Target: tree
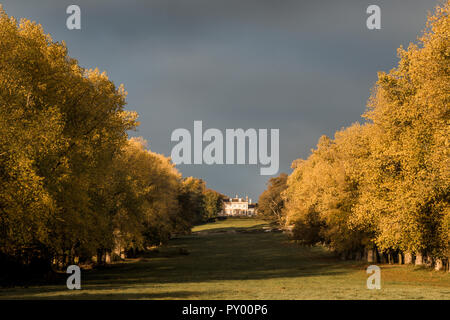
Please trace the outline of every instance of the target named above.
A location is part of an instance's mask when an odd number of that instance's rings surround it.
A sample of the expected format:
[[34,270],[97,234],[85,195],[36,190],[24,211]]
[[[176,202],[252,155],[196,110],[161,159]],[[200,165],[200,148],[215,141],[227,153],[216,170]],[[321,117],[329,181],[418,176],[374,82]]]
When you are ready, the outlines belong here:
[[208,214],[215,214],[212,190],[205,193],[205,184],[201,179],[189,178],[183,180],[169,158],[146,149],[146,142],[139,138],[128,139],[127,132],[137,126],[137,114],[125,110],[127,92],[122,85],[116,87],[105,73],[80,67],[77,61],[69,56],[65,44],[53,42],[49,35],[44,34],[41,26],[24,19],[19,24],[0,8],[0,263],[2,278],[23,267],[42,262],[44,274],[54,263],[62,267],[80,260],[89,261],[95,254],[102,263],[108,253],[142,250],[166,242],[173,233],[189,232],[192,224],[205,220],[205,195],[208,195]]
[[417,263],[421,264],[423,256],[427,255],[442,264],[442,259],[449,257],[450,231],[449,223],[450,173],[449,169],[450,105],[450,16],[450,1],[437,8],[435,15],[428,18],[427,28],[417,44],[411,44],[406,51],[402,47],[398,51],[400,59],[398,67],[387,73],[379,73],[377,82],[368,103],[368,109],[364,116],[368,121],[364,126],[356,124],[335,134],[334,140],[323,136],[308,160],[296,160],[293,164],[294,171],[287,180],[288,188],[282,193],[285,203],[285,223],[294,225],[294,235],[307,244],[322,242],[338,252],[346,254],[364,247],[371,250],[376,248],[381,254],[405,253],[405,257],[415,253]]
[[221,194],[211,189],[206,189],[204,193],[204,215],[203,219],[204,221],[208,221],[209,219],[216,218],[218,213],[223,210],[223,201],[225,197]]
[[286,201],[286,222],[294,225],[293,233],[295,237],[307,244],[324,243],[338,253],[349,254],[360,252],[366,243],[365,230],[353,228],[349,223],[352,216],[352,209],[358,201],[359,186],[363,177],[359,168],[368,155],[367,151],[368,131],[371,127],[355,124],[345,130],[337,132],[333,140],[325,136],[321,137],[317,146],[308,159],[294,162],[294,171],[288,180],[288,189],[282,194]]
[[447,1],[442,7],[437,7],[435,15],[428,18],[427,27],[418,45],[412,43],[405,51],[401,46],[398,52],[400,59],[398,67],[387,73],[380,73],[365,116],[374,125],[376,132],[370,144],[371,156],[367,162],[365,170],[367,177],[360,203],[354,211],[360,216],[360,220],[370,218],[375,221],[376,243],[384,251],[391,249],[417,253],[418,257],[424,254],[442,258],[449,245],[448,229],[445,225],[445,218],[448,213],[450,183],[449,160],[450,71],[450,19],[449,15],[450,5]]
[[202,179],[198,179],[193,177],[188,177],[183,179],[179,195],[179,200],[181,207],[183,217],[187,225],[192,226],[192,225],[200,223],[204,221],[205,212],[204,203],[204,195],[206,188],[205,183]]
[[263,192],[259,198],[258,203],[258,214],[266,218],[269,218],[274,220],[281,224],[283,219],[282,211],[284,208],[284,200],[281,196],[281,194],[287,187],[287,183],[288,175],[282,172],[278,177],[270,178],[267,184],[267,189]]
[[91,199],[96,183],[104,177],[114,155],[126,141],[126,131],[135,127],[136,114],[124,111],[126,93],[122,86],[116,87],[107,77],[96,70],[86,70],[77,65],[77,61],[69,57],[64,43],[54,43],[49,35],[44,34],[41,26],[24,19],[18,24],[14,18],[10,18],[0,9],[0,121],[0,210],[0,252],[26,263],[34,256],[50,260],[55,256],[60,257],[66,263],[73,259],[77,251],[90,252],[95,251],[99,217]]
[[115,158],[110,171],[110,175],[103,185],[104,189],[102,190],[104,207],[108,208],[113,221],[110,235],[114,234],[114,243],[108,247],[109,250],[121,248],[117,251],[129,251],[144,250],[151,246],[164,243],[170,238],[171,234],[178,231],[181,212],[178,200],[179,191],[181,184],[181,175],[167,157],[146,150],[146,141],[141,138],[131,138],[120,154]]

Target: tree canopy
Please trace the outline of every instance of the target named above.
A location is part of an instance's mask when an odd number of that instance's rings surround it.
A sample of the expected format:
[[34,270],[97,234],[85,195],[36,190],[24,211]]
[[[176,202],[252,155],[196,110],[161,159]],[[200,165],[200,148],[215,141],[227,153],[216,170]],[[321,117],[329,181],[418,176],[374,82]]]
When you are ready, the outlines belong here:
[[[118,255],[129,250],[141,250],[167,241],[173,233],[189,232],[191,225],[203,220],[205,183],[195,178],[183,179],[169,158],[146,149],[144,139],[128,138],[128,132],[138,125],[136,112],[125,110],[127,93],[122,85],[116,86],[104,72],[83,68],[69,55],[65,44],[53,41],[38,24],[22,19],[19,23],[0,8],[0,268],[14,269],[16,264],[27,265],[36,259],[51,264],[63,266],[76,260],[87,261],[97,254],[99,263],[116,251]],[[212,216],[216,213],[211,201],[207,201],[208,215]]]
[[[407,49],[400,47],[398,51],[399,65],[388,73],[380,72],[368,103],[368,108],[364,115],[367,120],[363,125],[355,124],[336,133],[333,139],[323,136],[307,160],[298,159],[293,162],[293,171],[287,181],[287,188],[282,194],[285,205],[282,213],[285,223],[293,226],[294,237],[306,244],[324,243],[335,251],[352,256],[368,248],[375,248],[381,253],[400,253],[415,254],[419,260],[425,255],[434,259],[449,258],[450,229],[449,218],[450,164],[449,160],[450,114],[450,2],[436,8],[435,14],[428,17],[427,27],[417,44],[410,44]],[[262,195],[263,200],[272,188],[269,182],[269,188]]]

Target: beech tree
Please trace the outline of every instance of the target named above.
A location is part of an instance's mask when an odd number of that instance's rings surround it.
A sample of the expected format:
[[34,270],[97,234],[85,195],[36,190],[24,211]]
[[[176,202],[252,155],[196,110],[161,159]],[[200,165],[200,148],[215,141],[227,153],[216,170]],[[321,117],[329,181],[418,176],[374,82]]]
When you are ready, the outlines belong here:
[[263,192],[259,198],[258,203],[258,215],[263,216],[261,217],[272,219],[282,224],[283,218],[284,200],[281,196],[282,192],[286,189],[287,183],[288,175],[282,172],[278,177],[270,178],[267,184],[267,189]]
[[306,161],[298,161],[294,163],[294,172],[288,180],[288,187],[284,195],[286,202],[286,218],[288,224],[294,224],[294,235],[308,244],[313,244],[319,242],[326,244],[338,253],[349,254],[362,251],[368,239],[364,234],[366,230],[353,228],[350,222],[353,208],[358,201],[360,184],[363,178],[360,168],[361,164],[368,156],[367,146],[370,126],[362,126],[357,123],[345,130],[337,132],[333,140],[325,136],[320,139],[317,147]]
[[121,246],[126,249],[142,249],[165,242],[170,238],[170,234],[176,229],[175,222],[176,216],[180,214],[180,209],[177,198],[181,181],[181,175],[175,168],[168,158],[145,149],[146,141],[140,138],[132,138],[116,160],[114,173],[111,179],[114,191],[107,192],[112,195],[115,202],[112,207],[116,210],[114,217],[114,225],[117,237],[122,242]]
[[294,236],[308,244],[322,242],[338,252],[353,256],[364,248],[369,252],[376,249],[381,256],[397,254],[399,262],[410,262],[414,254],[416,264],[423,264],[425,255],[428,263],[435,263],[437,269],[441,268],[444,260],[449,260],[449,207],[450,173],[449,169],[450,105],[450,1],[438,6],[434,15],[428,18],[427,27],[417,44],[410,44],[407,49],[399,48],[398,53],[400,60],[398,66],[388,73],[380,72],[364,115],[368,122],[362,126],[357,124],[336,133],[334,140],[323,136],[308,160],[296,160],[293,164],[294,171],[288,178],[288,187],[283,195],[286,205],[285,222],[294,226]]
[[188,177],[183,179],[179,195],[179,201],[181,206],[182,214],[187,225],[192,226],[192,225],[200,223],[204,221],[205,212],[204,201],[204,194],[206,190],[206,186],[205,182],[201,179],[196,178],[192,177]]
[[89,197],[95,181],[101,180],[113,156],[127,139],[126,131],[135,127],[135,115],[124,110],[126,92],[122,86],[117,87],[103,74],[95,70],[85,70],[78,65],[76,60],[69,57],[64,43],[54,43],[49,35],[44,34],[41,26],[24,19],[19,23],[0,9],[0,93],[1,115],[0,130],[1,134],[0,155],[2,187],[0,200],[1,216],[1,249],[4,253],[24,256],[49,254],[72,258],[74,250],[91,246],[96,228],[96,214]]
[[210,189],[206,189],[204,193],[204,216],[203,220],[206,221],[212,218],[216,218],[218,213],[223,209],[223,201],[225,197],[221,194],[214,190]]
[[144,140],[137,138],[128,139],[127,132],[137,126],[137,113],[125,110],[127,92],[122,85],[116,86],[105,73],[80,67],[77,61],[69,56],[65,44],[52,41],[50,36],[44,33],[41,26],[23,18],[20,23],[0,9],[0,266],[3,275],[40,260],[48,270],[52,264],[62,266],[83,260],[88,261],[96,254],[99,262],[104,261],[107,254],[141,250],[166,242],[173,233],[189,232],[191,226],[204,216],[204,181],[193,178],[183,179],[169,158],[146,149]]
[[450,5],[448,1],[442,7],[437,7],[435,15],[428,18],[427,28],[417,44],[410,44],[406,50],[401,47],[398,51],[400,59],[398,67],[387,73],[380,73],[365,115],[374,125],[377,133],[374,137],[370,146],[372,155],[370,161],[366,162],[367,183],[356,211],[361,217],[369,215],[376,222],[376,243],[382,250],[395,249],[416,254],[418,258],[425,254],[440,258],[444,257],[449,244],[447,223],[450,180],[449,166],[450,63]]

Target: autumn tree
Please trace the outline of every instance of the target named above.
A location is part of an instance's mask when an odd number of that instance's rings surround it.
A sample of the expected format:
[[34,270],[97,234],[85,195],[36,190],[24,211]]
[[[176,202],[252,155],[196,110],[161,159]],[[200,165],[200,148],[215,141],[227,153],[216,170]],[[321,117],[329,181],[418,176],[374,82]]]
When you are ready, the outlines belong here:
[[146,141],[140,138],[132,138],[119,156],[115,162],[115,171],[119,176],[113,176],[111,181],[116,184],[113,199],[117,202],[111,207],[117,210],[114,219],[114,226],[117,235],[125,249],[141,249],[167,241],[172,233],[177,229],[176,223],[177,217],[180,213],[180,208],[177,199],[181,181],[181,175],[175,168],[168,158],[145,149]]
[[173,234],[189,232],[192,225],[217,212],[219,203],[217,193],[211,190],[206,191],[203,180],[192,178],[183,179],[170,159],[147,149],[145,140],[138,138],[128,139],[127,132],[137,125],[137,113],[125,111],[126,93],[122,85],[116,86],[105,73],[80,67],[77,61],[69,56],[65,44],[55,42],[43,31],[41,26],[23,18],[19,24],[0,8],[0,269],[2,278],[26,266],[43,265],[42,272],[48,272],[52,264],[62,267],[75,262],[90,261],[96,254],[98,262],[104,262],[113,253],[134,252],[165,243]]
[[374,125],[376,132],[370,145],[372,155],[365,165],[367,177],[360,203],[355,211],[362,225],[369,217],[375,226],[376,243],[382,251],[397,250],[416,255],[418,264],[422,263],[422,256],[427,255],[440,259],[445,257],[449,246],[448,212],[449,208],[450,174],[449,167],[450,107],[450,4],[447,2],[436,9],[435,15],[428,18],[427,28],[417,44],[410,44],[407,50],[400,47],[398,54],[400,59],[398,67],[387,73],[380,72],[365,117]]
[[222,211],[223,207],[223,201],[225,197],[221,194],[214,190],[210,189],[206,189],[204,193],[204,215],[203,219],[204,221],[208,221],[209,219],[216,218],[219,212]]
[[126,141],[126,131],[135,127],[135,115],[124,110],[126,91],[121,87],[116,87],[104,73],[81,68],[75,59],[69,57],[64,43],[54,43],[49,35],[44,34],[41,26],[24,19],[19,24],[1,9],[0,14],[0,164],[1,191],[0,196],[0,250],[5,254],[23,258],[25,263],[32,256],[59,256],[66,262],[74,258],[75,251],[95,251],[98,214],[90,196],[95,187],[95,181],[102,180],[114,155]]
[[288,175],[282,172],[278,177],[270,178],[267,184],[267,188],[260,196],[258,202],[258,215],[263,216],[261,217],[272,219],[276,221],[281,224],[283,220],[283,216],[282,211],[284,208],[284,200],[281,196],[281,194],[287,187],[287,183]]
[[334,140],[323,136],[308,160],[296,160],[293,164],[294,171],[288,178],[288,188],[282,194],[285,201],[286,223],[294,226],[294,236],[307,244],[324,243],[336,251],[346,254],[366,248],[366,252],[376,250],[383,256],[397,254],[399,262],[411,261],[414,253],[416,264],[422,264],[427,256],[427,263],[435,263],[438,269],[449,256],[449,207],[450,173],[449,169],[450,103],[450,1],[436,8],[436,13],[428,18],[427,27],[418,44],[411,44],[407,49],[399,48],[398,53],[400,59],[398,67],[387,73],[380,72],[368,104],[368,109],[364,116],[368,121],[363,125],[356,124],[335,134]]
[[288,188],[283,194],[286,201],[286,223],[294,226],[293,232],[295,237],[307,244],[324,243],[338,253],[351,256],[358,253],[360,256],[368,237],[364,235],[365,230],[353,228],[349,223],[352,215],[352,210],[358,200],[359,186],[363,178],[359,168],[361,164],[368,157],[367,148],[369,126],[362,126],[358,124],[354,125],[342,131],[336,133],[334,139],[323,136],[309,158],[305,160],[293,162],[294,171],[288,180]]
[[183,179],[182,184],[180,190],[179,197],[178,197],[184,219],[189,226],[203,222],[204,222],[205,212],[205,208],[204,195],[206,188],[205,182],[201,179],[196,178],[192,177],[188,177]]

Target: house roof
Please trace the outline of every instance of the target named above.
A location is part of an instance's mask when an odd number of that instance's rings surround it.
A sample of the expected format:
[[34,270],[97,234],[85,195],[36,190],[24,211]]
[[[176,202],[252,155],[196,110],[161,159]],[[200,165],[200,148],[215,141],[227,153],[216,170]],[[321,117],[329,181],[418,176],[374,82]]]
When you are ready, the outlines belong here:
[[[224,198],[223,201],[226,202],[237,202],[248,203],[249,201],[244,198]],[[255,207],[257,206],[257,203],[249,203],[248,206]]]

